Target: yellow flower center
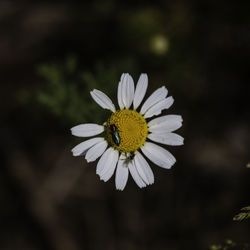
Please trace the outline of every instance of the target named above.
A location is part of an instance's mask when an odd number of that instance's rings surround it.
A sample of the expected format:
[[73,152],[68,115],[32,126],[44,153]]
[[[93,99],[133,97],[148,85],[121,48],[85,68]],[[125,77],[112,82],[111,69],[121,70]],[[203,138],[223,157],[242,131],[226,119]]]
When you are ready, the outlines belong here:
[[134,110],[129,110],[126,109],[117,111],[111,115],[106,124],[106,132],[107,140],[110,145],[122,153],[134,152],[140,148],[145,142],[148,134],[148,127],[145,118],[140,114]]

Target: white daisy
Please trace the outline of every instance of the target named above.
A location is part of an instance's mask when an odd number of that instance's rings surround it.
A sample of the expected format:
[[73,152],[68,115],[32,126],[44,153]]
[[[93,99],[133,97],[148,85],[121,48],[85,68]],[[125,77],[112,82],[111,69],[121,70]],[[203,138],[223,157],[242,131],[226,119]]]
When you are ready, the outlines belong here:
[[[90,139],[83,142],[72,149],[73,155],[76,156],[85,155],[86,162],[91,162],[101,157],[97,164],[96,172],[100,177],[100,179],[106,182],[111,178],[116,168],[115,181],[115,185],[118,190],[124,190],[130,173],[137,185],[141,188],[154,183],[154,175],[148,163],[144,158],[143,154],[155,164],[163,168],[169,169],[176,161],[175,157],[167,150],[153,142],[169,145],[183,145],[184,138],[172,132],[182,127],[182,117],[179,115],[166,115],[148,121],[149,118],[161,114],[162,110],[167,109],[173,104],[174,100],[172,96],[167,97],[168,91],[164,86],[158,89],[151,94],[141,107],[140,112],[136,111],[140,105],[146,93],[148,85],[148,79],[147,74],[141,74],[135,90],[132,77],[127,73],[122,75],[118,87],[118,98],[119,110],[116,110],[115,106],[107,95],[100,91],[95,89],[89,93],[92,97],[102,108],[110,110],[112,113],[106,122],[102,125],[89,123],[76,126],[71,129],[73,135],[80,137],[88,137],[97,135],[103,133],[103,136]],[[133,108],[130,108],[133,102]]]

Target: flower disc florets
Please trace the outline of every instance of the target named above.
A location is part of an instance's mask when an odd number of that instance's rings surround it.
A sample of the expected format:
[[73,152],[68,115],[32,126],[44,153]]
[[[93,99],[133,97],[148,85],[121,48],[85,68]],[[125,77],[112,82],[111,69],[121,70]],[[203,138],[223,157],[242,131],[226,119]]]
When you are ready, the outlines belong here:
[[[148,134],[148,127],[145,118],[139,113],[134,110],[123,109],[115,112],[111,115],[106,124],[106,132],[107,140],[111,146],[118,150],[119,152],[124,153],[134,152],[140,148],[145,142]],[[112,132],[109,126],[114,124],[118,131],[120,139],[119,146],[115,143],[112,137]]]

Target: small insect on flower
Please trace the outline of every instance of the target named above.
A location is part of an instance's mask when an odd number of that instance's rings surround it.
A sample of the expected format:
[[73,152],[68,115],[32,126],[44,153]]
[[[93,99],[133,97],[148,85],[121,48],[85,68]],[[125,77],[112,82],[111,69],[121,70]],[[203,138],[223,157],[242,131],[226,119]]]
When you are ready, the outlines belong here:
[[123,156],[125,156],[125,158],[120,160],[124,160],[124,165],[128,167],[128,164],[132,162],[134,160],[135,154],[134,152],[130,152],[128,153],[127,153]]
[[156,165],[169,170],[176,162],[175,157],[164,147],[157,144],[176,146],[183,145],[185,138],[173,132],[182,126],[182,118],[180,115],[168,114],[159,116],[163,110],[168,110],[172,105],[174,101],[173,96],[168,96],[168,89],[164,86],[157,89],[142,103],[146,93],[148,85],[148,78],[147,74],[141,74],[135,87],[132,77],[127,73],[122,74],[118,85],[117,96],[119,108],[117,109],[110,98],[105,94],[99,90],[94,89],[90,93],[92,97],[103,109],[107,109],[111,111],[110,115],[102,125],[91,123],[81,124],[76,126],[71,129],[73,135],[80,137],[96,137],[88,139],[75,146],[72,150],[73,156],[80,156],[84,155],[87,162],[92,162],[100,158],[97,163],[96,172],[100,177],[100,179],[106,182],[115,174],[115,185],[117,190],[123,190],[126,186],[129,174],[131,175],[137,185],[141,188],[143,188],[154,183],[154,174],[146,158]]
[[135,156],[135,153],[133,152],[131,152],[127,158],[130,162],[131,161],[134,159]]
[[113,142],[118,146],[120,145],[120,138],[119,134],[118,129],[115,125],[116,124],[111,124],[110,127],[112,138]]

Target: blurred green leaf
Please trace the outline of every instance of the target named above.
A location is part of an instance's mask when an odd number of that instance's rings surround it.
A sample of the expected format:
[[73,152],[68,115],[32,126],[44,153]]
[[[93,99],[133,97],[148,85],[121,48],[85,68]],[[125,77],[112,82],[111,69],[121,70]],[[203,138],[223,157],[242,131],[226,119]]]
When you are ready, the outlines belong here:
[[214,245],[210,246],[210,250],[245,250],[250,249],[249,246],[249,244],[240,244],[236,243],[233,241],[229,239],[228,239],[222,244]]
[[40,75],[42,82],[41,86],[35,91],[31,93],[23,93],[22,100],[29,104],[33,102],[37,104],[47,112],[51,114],[59,120],[71,125],[88,122],[100,123],[101,124],[107,120],[110,112],[101,108],[90,96],[90,91],[95,88],[96,88],[106,93],[113,101],[116,104],[117,85],[120,78],[121,73],[125,72],[129,72],[133,73],[133,69],[136,68],[134,62],[129,59],[119,62],[115,62],[111,65],[107,65],[101,62],[96,63],[93,70],[80,70],[76,57],[70,55],[64,62],[46,63],[38,66],[38,74]]

